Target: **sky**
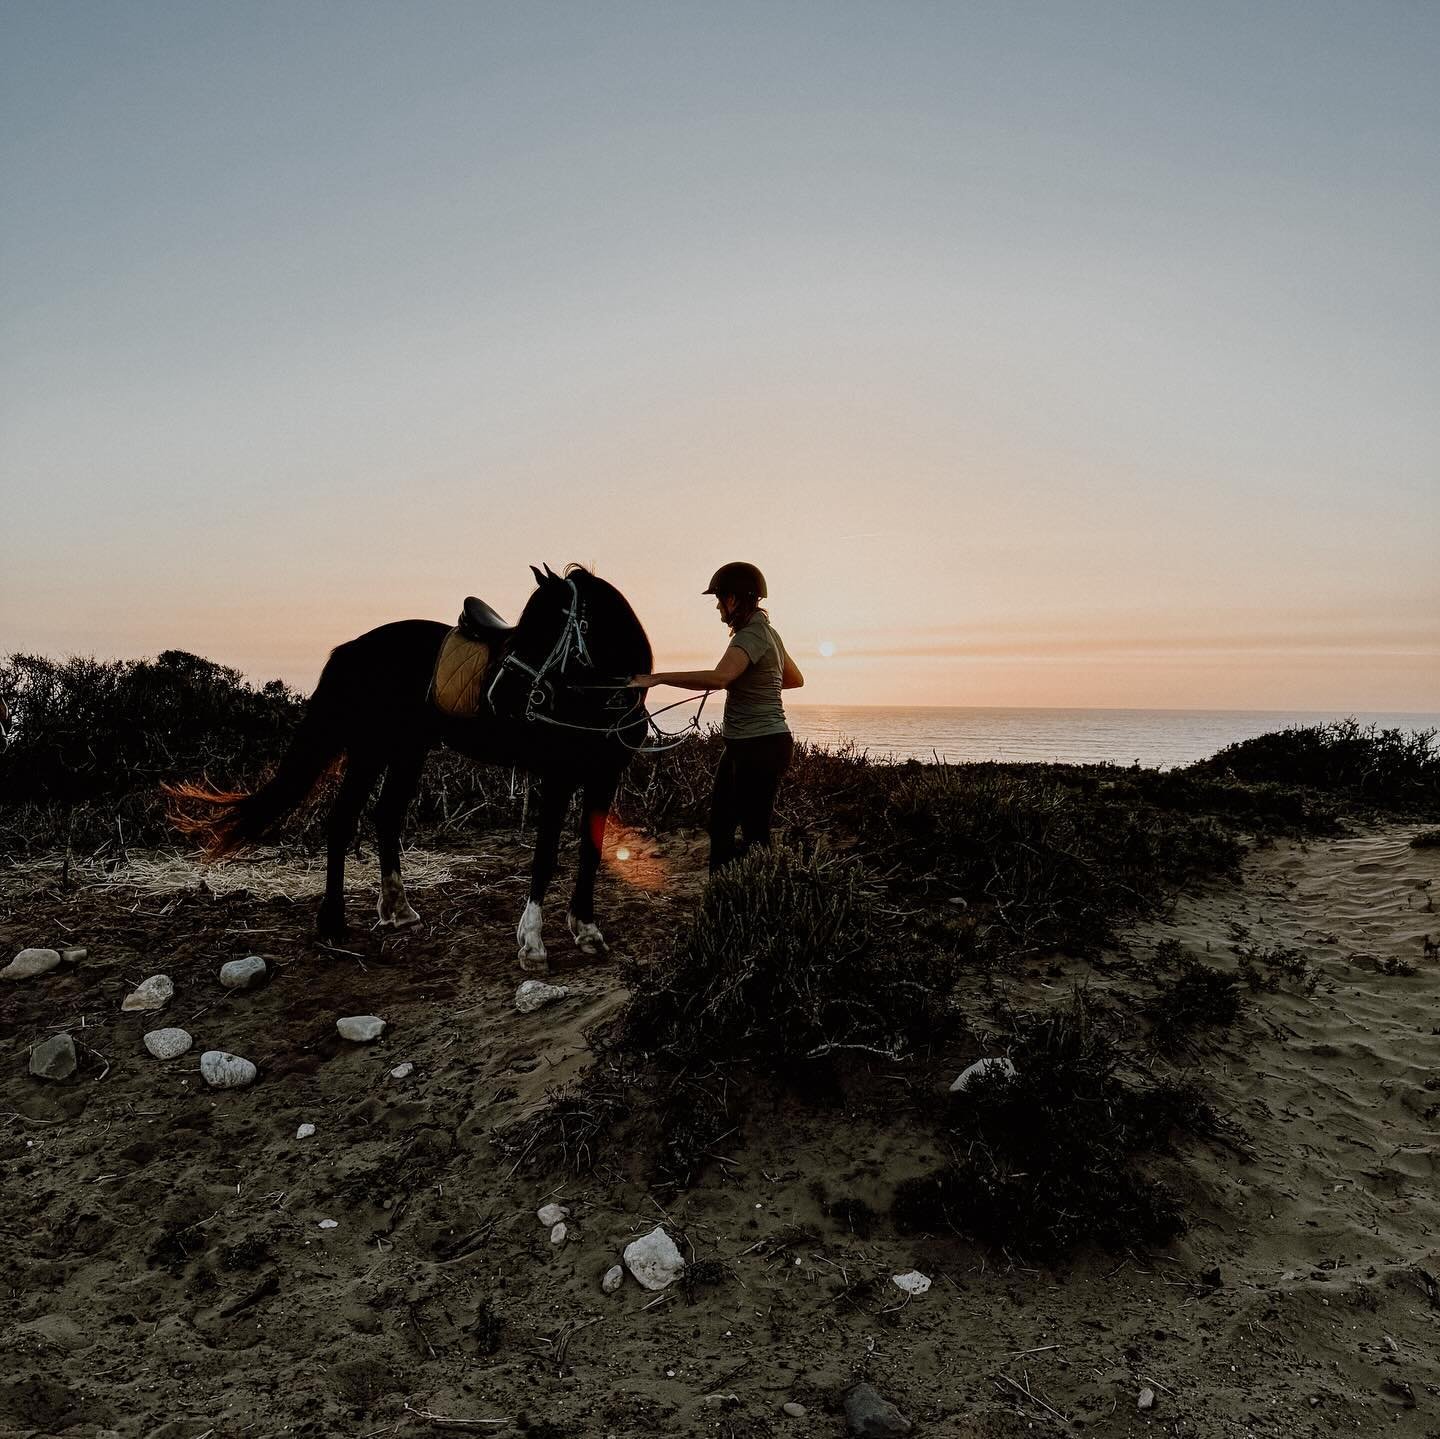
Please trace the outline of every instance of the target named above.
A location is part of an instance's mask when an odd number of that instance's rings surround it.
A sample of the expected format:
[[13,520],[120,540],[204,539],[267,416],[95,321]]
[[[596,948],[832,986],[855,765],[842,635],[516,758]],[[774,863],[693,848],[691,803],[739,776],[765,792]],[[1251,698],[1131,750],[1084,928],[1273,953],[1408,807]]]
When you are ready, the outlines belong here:
[[0,651],[134,657],[177,647],[309,689],[331,646],[396,617],[452,618],[469,592],[514,616],[531,588],[529,564],[584,562],[622,588],[648,627],[660,669],[712,664],[727,640],[703,587],[720,562],[749,558],[768,574],[771,616],[806,675],[808,702],[1440,711],[1440,8],[1425,0],[979,3],[444,3],[434,0],[193,4],[0,0]]

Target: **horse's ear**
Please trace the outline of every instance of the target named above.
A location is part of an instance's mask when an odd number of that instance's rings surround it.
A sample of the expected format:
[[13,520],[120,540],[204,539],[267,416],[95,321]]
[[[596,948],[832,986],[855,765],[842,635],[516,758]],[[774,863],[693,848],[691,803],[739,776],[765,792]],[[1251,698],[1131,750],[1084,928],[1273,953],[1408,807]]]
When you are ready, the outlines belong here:
[[544,567],[546,574],[551,580],[560,580],[562,577],[555,573],[547,563]]
[[543,587],[546,582],[545,576],[541,573],[540,569],[532,564],[530,567],[535,579],[537,586]]

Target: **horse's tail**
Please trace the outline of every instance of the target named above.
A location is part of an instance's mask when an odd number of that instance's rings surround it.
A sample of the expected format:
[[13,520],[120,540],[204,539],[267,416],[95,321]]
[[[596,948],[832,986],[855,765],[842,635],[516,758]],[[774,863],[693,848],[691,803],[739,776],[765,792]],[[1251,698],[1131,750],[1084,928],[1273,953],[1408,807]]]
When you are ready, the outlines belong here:
[[338,649],[328,660],[289,747],[272,776],[253,793],[220,791],[210,784],[186,783],[162,786],[171,801],[166,818],[179,831],[200,841],[206,861],[218,862],[259,844],[281,821],[301,807],[320,780],[344,750],[340,678],[337,672]]

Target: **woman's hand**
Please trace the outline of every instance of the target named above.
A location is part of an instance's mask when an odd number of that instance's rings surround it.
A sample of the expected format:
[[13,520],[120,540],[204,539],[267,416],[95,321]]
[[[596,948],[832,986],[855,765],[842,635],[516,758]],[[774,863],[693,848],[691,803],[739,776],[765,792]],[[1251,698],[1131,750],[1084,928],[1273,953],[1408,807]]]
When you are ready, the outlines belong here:
[[637,674],[631,677],[630,683],[630,687],[645,690],[653,686],[656,682],[656,677],[652,674]]

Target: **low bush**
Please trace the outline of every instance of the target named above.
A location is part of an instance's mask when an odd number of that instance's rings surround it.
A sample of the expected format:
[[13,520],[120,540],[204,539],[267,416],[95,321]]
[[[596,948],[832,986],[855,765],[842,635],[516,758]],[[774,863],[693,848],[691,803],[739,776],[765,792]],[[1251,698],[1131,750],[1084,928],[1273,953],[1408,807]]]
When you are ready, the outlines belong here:
[[1051,1258],[1090,1241],[1111,1248],[1165,1243],[1184,1230],[1179,1199],[1140,1167],[1141,1156],[1166,1149],[1176,1133],[1218,1134],[1220,1122],[1193,1085],[1124,1075],[1125,1058],[1112,1039],[1095,1023],[1083,992],[1077,990],[1068,1006],[1048,1014],[1014,1017],[1009,1048],[1018,1073],[986,1075],[950,1099],[946,1123],[952,1160],[945,1168],[899,1186],[891,1214],[901,1232],[955,1232],[1032,1257]]

